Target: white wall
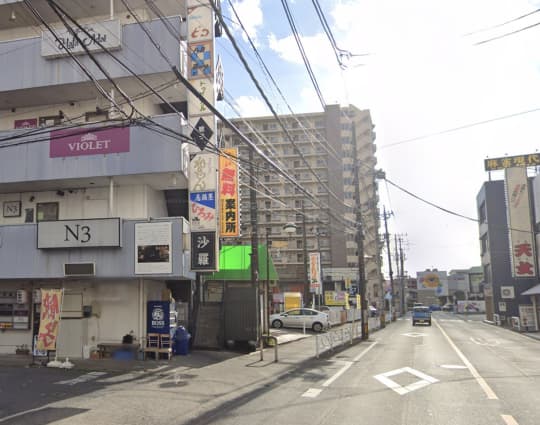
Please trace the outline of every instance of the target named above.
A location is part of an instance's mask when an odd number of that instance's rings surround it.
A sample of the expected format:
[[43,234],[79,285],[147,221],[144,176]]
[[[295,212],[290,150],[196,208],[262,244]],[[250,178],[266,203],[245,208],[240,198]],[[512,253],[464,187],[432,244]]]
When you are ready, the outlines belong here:
[[[97,187],[95,188],[75,189],[71,191],[63,190],[65,196],[58,196],[55,191],[0,194],[0,209],[5,201],[21,201],[21,217],[4,217],[0,212],[0,225],[6,225],[23,224],[25,219],[25,208],[34,208],[34,223],[36,219],[36,203],[51,202],[59,202],[59,219],[101,218],[109,216],[109,187]],[[134,185],[130,186],[114,186],[114,201],[113,216],[131,219],[154,217],[167,217],[166,201],[163,192],[144,185]]]

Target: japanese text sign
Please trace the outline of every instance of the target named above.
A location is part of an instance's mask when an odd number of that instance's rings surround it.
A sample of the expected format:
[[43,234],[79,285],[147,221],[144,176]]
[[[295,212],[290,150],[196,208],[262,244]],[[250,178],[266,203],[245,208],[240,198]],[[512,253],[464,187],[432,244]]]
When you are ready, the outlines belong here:
[[493,158],[484,160],[485,171],[489,171],[505,169],[515,167],[523,167],[536,166],[540,165],[540,154],[537,153],[533,154],[529,154],[514,156],[497,158]]
[[63,291],[60,289],[55,289],[43,290],[42,288],[41,293],[42,295],[40,324],[37,342],[37,350],[56,350],[56,344],[61,312]]
[[230,148],[228,149],[223,149],[223,154],[220,158],[219,163],[219,186],[220,208],[220,233],[221,237],[239,237],[239,201],[238,178],[238,164],[236,160],[238,153],[237,148]]
[[216,247],[217,249],[216,238],[216,232],[191,232],[191,269],[194,271],[217,271],[218,269]]

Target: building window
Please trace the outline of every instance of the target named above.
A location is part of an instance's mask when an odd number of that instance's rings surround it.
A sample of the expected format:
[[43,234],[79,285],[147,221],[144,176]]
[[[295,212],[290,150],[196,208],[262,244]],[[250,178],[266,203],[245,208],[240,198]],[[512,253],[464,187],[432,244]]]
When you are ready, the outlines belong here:
[[264,181],[266,182],[270,182],[270,176],[268,175],[264,175]]
[[298,253],[297,256],[297,262],[303,262],[303,255],[302,253]]
[[296,222],[302,222],[303,218],[302,219],[302,214],[296,214]]
[[302,240],[297,240],[296,243],[297,249],[301,249],[303,248],[302,244]]
[[37,203],[36,208],[36,217],[37,221],[57,221],[59,214],[59,202],[48,202],[46,203]]
[[295,208],[301,208],[302,204],[301,206],[302,202],[299,200],[295,200],[294,203]]
[[271,214],[265,214],[265,221],[267,222],[271,222]]
[[299,160],[295,160],[293,163],[294,168],[299,168],[300,166],[300,162]]
[[268,124],[264,123],[266,124],[262,124],[262,130],[264,131],[268,130]]
[[271,210],[271,201],[265,201],[265,209],[269,210],[270,208]]
[[486,232],[486,234],[482,236],[480,240],[481,244],[481,254],[484,255],[488,250],[488,235]]
[[479,219],[481,223],[485,223],[487,220],[486,207],[485,202],[486,201],[482,202],[479,208],[478,215],[479,213]]

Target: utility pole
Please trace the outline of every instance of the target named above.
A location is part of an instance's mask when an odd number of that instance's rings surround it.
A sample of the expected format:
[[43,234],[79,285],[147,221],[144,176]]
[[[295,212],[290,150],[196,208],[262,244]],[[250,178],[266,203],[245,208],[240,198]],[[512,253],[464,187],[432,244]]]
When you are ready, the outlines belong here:
[[311,287],[309,279],[308,270],[308,256],[307,249],[306,220],[304,202],[303,198],[301,202],[302,214],[302,226],[303,248],[304,281],[307,286],[304,293],[306,295],[305,302],[307,301],[309,296]]
[[404,257],[402,243],[402,239],[400,235],[399,242],[400,261],[400,265],[401,275],[400,273],[401,281],[401,298],[402,314],[404,314],[406,309],[405,308],[405,282],[404,261]]
[[354,178],[355,182],[356,220],[357,231],[356,236],[358,256],[358,283],[361,300],[361,339],[366,341],[369,337],[368,319],[367,308],[366,290],[365,273],[363,236],[363,225],[361,211],[360,189],[359,162],[357,154],[357,145],[355,123],[353,120],[352,127],[352,137],[354,153],[354,166],[355,174]]
[[263,340],[260,337],[260,319],[259,296],[258,249],[258,237],[257,233],[258,227],[258,215],[256,187],[256,178],[254,166],[254,158],[253,149],[249,149],[250,176],[250,213],[251,235],[251,275],[252,287],[255,293],[255,319],[257,340]]
[[[396,233],[394,236],[395,247],[394,248],[395,253],[396,269],[396,278],[398,282],[398,288],[399,294],[398,305],[401,304],[400,299],[401,301],[401,288],[400,284],[401,280],[402,270],[400,271],[399,253],[398,248],[398,236]],[[402,310],[399,312],[402,313]],[[395,308],[395,304],[394,302],[394,306]]]
[[391,320],[395,320],[393,304],[394,304],[394,286],[392,266],[390,247],[387,219],[391,216],[392,212],[387,213],[385,207],[383,207],[383,215],[385,226],[385,239],[387,251],[390,283],[390,291],[391,299],[389,307],[390,309]]

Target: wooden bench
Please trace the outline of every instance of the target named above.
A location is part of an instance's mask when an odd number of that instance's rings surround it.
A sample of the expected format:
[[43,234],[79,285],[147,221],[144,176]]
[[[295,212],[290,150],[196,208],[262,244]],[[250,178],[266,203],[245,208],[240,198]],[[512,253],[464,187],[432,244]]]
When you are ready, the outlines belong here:
[[122,343],[103,342],[97,344],[99,354],[101,358],[113,357],[115,352],[122,351],[128,351],[134,354],[134,359],[138,358],[136,357],[140,347],[139,344],[135,343],[130,344]]

